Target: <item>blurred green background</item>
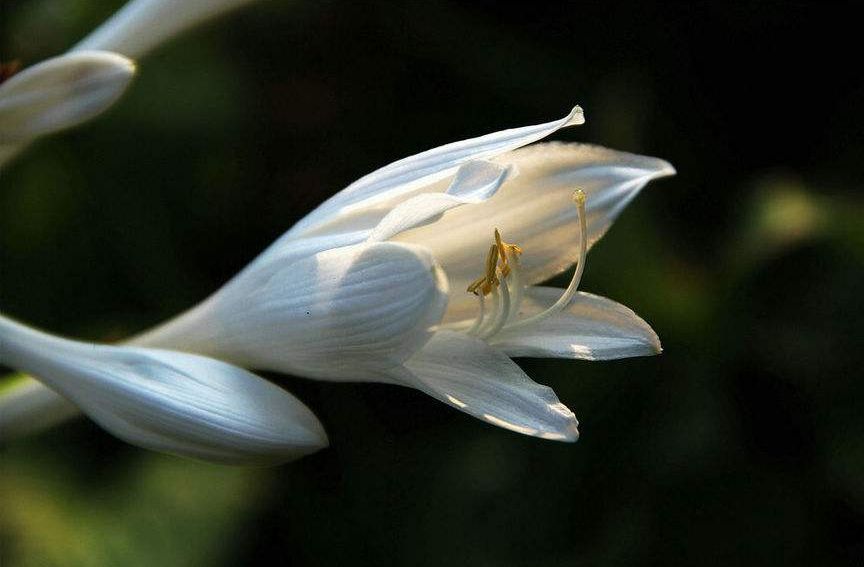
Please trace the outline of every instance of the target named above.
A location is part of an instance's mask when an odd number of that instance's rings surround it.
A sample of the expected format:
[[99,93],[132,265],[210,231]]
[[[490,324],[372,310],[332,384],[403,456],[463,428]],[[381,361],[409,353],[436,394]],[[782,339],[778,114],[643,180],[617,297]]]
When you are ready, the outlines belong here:
[[[851,3],[755,2],[720,3],[641,1],[586,3],[414,2],[263,1],[177,39],[143,60],[131,92],[109,113],[85,127],[41,141],[4,172],[0,181],[0,310],[45,329],[94,340],[119,340],[203,299],[321,200],[377,166],[449,141],[560,117],[576,102],[585,107],[588,123],[556,136],[669,159],[679,176],[649,185],[590,255],[583,288],[625,302],[652,324],[665,345],[662,356],[606,363],[519,360],[536,381],[550,385],[581,420],[582,439],[574,446],[521,437],[458,413],[416,391],[381,385],[320,383],[271,374],[310,406],[328,427],[332,448],[294,464],[261,470],[213,466],[146,452],[119,442],[84,419],[0,448],[0,562],[4,566],[207,566],[267,563],[294,565],[650,565],[707,564],[860,565],[864,560],[864,251],[864,141],[864,80],[853,55],[860,47]],[[30,64],[66,50],[122,3],[75,0],[3,0],[0,11],[0,56]]]

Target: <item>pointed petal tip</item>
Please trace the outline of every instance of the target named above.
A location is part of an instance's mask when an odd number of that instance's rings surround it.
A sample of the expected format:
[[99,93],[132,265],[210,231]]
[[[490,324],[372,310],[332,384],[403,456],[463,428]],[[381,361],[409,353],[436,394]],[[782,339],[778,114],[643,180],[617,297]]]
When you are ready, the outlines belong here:
[[330,447],[330,442],[329,438],[323,425],[310,409],[306,422],[306,426],[303,430],[302,434],[295,441],[296,445],[303,448],[303,454],[310,454]]
[[101,63],[112,66],[119,71],[124,71],[131,75],[137,72],[137,65],[135,61],[119,53],[111,51],[93,50],[81,50],[68,55],[81,60],[88,60]]
[[308,437],[300,441],[294,440],[292,446],[286,450],[285,458],[282,462],[293,460],[308,455],[313,454],[330,447],[330,443],[329,438],[322,428],[318,431],[307,431]]
[[575,443],[579,438],[579,432],[578,430],[579,422],[574,413],[565,405],[559,401],[549,405],[550,411],[564,419],[564,423],[559,426],[556,430],[542,433],[538,437],[545,439],[571,443]]
[[673,165],[664,159],[655,157],[636,154],[629,154],[634,161],[634,165],[644,172],[644,180],[647,182],[653,180],[676,175],[677,171]]
[[578,429],[578,424],[573,424],[571,428],[568,429],[564,437],[565,438],[560,439],[561,442],[570,443],[576,443],[580,437],[580,433]]
[[572,109],[567,117],[566,116],[564,127],[574,126],[577,125],[581,125],[585,123],[585,118],[583,109],[579,105],[575,105]]
[[541,439],[561,442],[566,443],[574,443],[578,441],[580,436],[578,428],[578,421],[576,421],[574,416],[574,421],[561,431],[549,432],[539,432],[534,436]]
[[[650,325],[643,319],[639,318],[645,331],[643,339],[647,350],[646,355],[651,356],[662,354],[663,348],[659,336]],[[637,317],[634,311],[633,315]]]
[[664,160],[657,158],[655,158],[658,164],[656,171],[652,178],[660,178],[665,177],[677,175],[677,171],[674,166],[670,163]]

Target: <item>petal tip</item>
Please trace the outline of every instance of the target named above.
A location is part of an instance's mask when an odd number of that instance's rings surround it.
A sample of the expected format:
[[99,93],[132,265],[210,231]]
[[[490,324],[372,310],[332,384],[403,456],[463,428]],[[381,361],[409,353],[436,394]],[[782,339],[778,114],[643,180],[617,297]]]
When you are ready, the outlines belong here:
[[662,354],[663,348],[659,338],[652,328],[645,323],[645,332],[643,336],[637,338],[633,337],[632,348],[632,353],[619,358],[627,358],[635,356],[654,356]]
[[566,427],[563,431],[547,432],[541,432],[535,435],[535,437],[546,440],[558,441],[565,443],[574,443],[578,441],[580,436],[578,429],[578,423],[574,422]]
[[640,318],[640,321],[644,324],[645,332],[643,342],[649,351],[646,355],[652,356],[662,354],[663,348],[659,336],[649,324]]
[[656,171],[654,178],[658,178],[672,176],[676,175],[677,171],[674,166],[670,163],[662,159],[658,159],[658,165],[660,166]]
[[556,440],[566,443],[574,443],[578,441],[580,437],[580,433],[578,429],[578,422],[574,416],[573,423],[569,424],[561,437]]
[[579,422],[574,413],[565,405],[559,401],[548,406],[552,413],[558,418],[565,420],[553,429],[539,433],[537,436],[544,439],[573,443],[579,439],[579,432],[578,430]]
[[585,123],[585,118],[583,109],[579,105],[575,105],[572,109],[569,114],[565,119],[564,127],[574,126],[577,125],[581,125]]
[[72,64],[77,64],[81,66],[85,69],[90,68],[92,73],[100,69],[118,79],[124,78],[129,80],[137,73],[137,65],[135,61],[119,53],[110,51],[92,50],[82,50],[58,57],[58,60],[62,60]]

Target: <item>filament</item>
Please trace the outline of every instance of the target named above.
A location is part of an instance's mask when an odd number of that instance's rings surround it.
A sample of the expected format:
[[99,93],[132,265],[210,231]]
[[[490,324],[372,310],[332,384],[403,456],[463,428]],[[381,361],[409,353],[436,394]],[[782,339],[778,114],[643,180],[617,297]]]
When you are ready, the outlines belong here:
[[536,324],[558,313],[566,308],[576,294],[583,274],[587,255],[587,223],[585,207],[586,195],[580,188],[574,192],[573,199],[576,205],[579,219],[580,234],[579,253],[575,272],[568,286],[564,292],[554,304],[540,313],[512,323],[506,327],[508,330]]

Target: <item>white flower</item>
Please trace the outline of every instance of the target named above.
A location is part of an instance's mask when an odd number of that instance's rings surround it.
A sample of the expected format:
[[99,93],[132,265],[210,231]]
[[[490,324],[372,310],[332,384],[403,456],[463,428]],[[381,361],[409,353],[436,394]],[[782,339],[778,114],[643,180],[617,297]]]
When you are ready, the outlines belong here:
[[68,128],[90,119],[107,109],[125,92],[135,73],[135,64],[130,60],[113,52],[83,51],[52,58],[12,76],[0,85],[0,148]]
[[[148,345],[188,349],[256,368],[286,371],[321,379],[383,381],[416,387],[449,404],[496,425],[548,439],[575,440],[577,420],[549,388],[533,383],[509,357],[540,356],[601,360],[658,353],[661,345],[651,328],[631,311],[611,300],[576,291],[587,251],[649,180],[675,173],[666,161],[580,144],[540,144],[520,150],[565,126],[583,123],[578,106],[563,120],[508,130],[439,147],[394,163],[360,179],[301,220],[213,298],[163,327],[138,338]],[[376,270],[368,283],[365,270],[336,269],[321,304],[314,295],[296,293],[311,281],[295,274],[300,266],[319,265],[323,258],[352,258],[386,244],[405,246],[418,260],[416,269]],[[578,269],[567,291],[535,286],[578,262]],[[279,266],[288,271],[285,281],[266,287],[260,283]],[[411,297],[417,302],[413,312],[384,308],[392,302]],[[316,326],[302,315],[316,313],[322,304],[329,319]],[[270,315],[269,305],[284,305],[294,310],[285,315]],[[330,297],[344,298],[345,311],[330,309]],[[379,261],[393,252],[381,248],[373,257]],[[441,323],[429,333],[427,327],[441,315]],[[505,243],[495,229],[520,246]],[[441,307],[444,294],[450,299],[445,312]],[[370,291],[363,295],[353,292],[354,286]]]
[[[313,242],[333,244],[355,241],[398,241],[428,248],[446,272],[452,291],[444,323],[424,347],[391,373],[395,380],[420,389],[461,410],[513,431],[550,439],[576,440],[577,420],[549,388],[533,383],[509,357],[524,356],[602,360],[660,353],[661,347],[655,332],[632,311],[608,299],[577,291],[588,248],[603,235],[617,216],[649,180],[675,173],[666,161],[582,144],[538,144],[530,148],[516,149],[566,126],[582,122],[579,107],[561,121],[501,132],[436,148],[389,165],[367,176],[321,205],[276,243],[283,250]],[[474,178],[510,174],[499,190],[465,194],[453,188],[467,167]],[[575,264],[579,264],[567,291],[535,286]],[[519,247],[503,242],[498,228]],[[449,181],[452,187],[441,194]]]
[[0,317],[0,361],[33,374],[67,397],[104,428],[127,442],[149,449],[211,461],[238,464],[262,464],[288,461],[326,447],[328,442],[321,424],[309,409],[289,393],[243,369],[201,356],[165,350],[87,344],[53,337]]

